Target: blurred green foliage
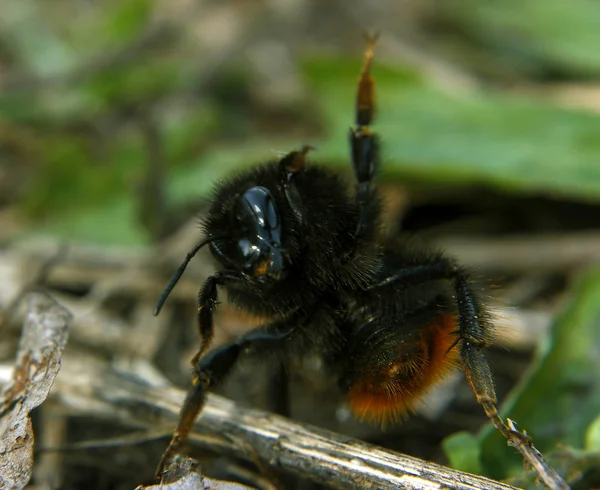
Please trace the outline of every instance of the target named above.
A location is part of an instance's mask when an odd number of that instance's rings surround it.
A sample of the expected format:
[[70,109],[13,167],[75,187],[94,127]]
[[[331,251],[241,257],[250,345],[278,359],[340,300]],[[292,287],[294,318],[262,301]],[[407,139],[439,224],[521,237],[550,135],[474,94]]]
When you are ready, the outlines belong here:
[[542,74],[551,72],[572,77],[594,77],[600,75],[600,50],[598,50],[598,27],[600,23],[600,9],[594,0],[504,0],[500,2],[474,2],[467,0],[452,0],[437,5],[472,37],[474,46],[484,47],[488,50],[487,63],[497,65],[489,67],[488,71],[507,70],[512,73],[516,67],[526,72]]
[[[450,94],[407,73],[379,66],[375,71],[380,109],[376,126],[384,141],[384,177],[466,185],[476,183],[506,190],[533,193],[545,193],[579,199],[600,200],[600,141],[600,117],[594,114],[556,107],[547,102],[483,91],[460,94]],[[318,157],[347,167],[347,143],[342,132],[352,120],[352,105],[356,64],[328,60],[307,64],[307,72],[319,95],[328,128],[337,128],[319,149]]]
[[[593,201],[600,200],[600,121],[595,114],[555,107],[545,102],[481,91],[459,95],[446,93],[408,71],[379,65],[376,69],[379,106],[377,128],[384,141],[383,179],[436,182],[459,185],[481,184],[514,192],[543,193]],[[61,218],[53,218],[52,230],[71,233],[73,238],[125,243],[144,241],[140,233],[122,233],[123,226],[103,228],[102,235],[87,236],[69,222],[71,216],[91,207],[102,206],[107,214],[105,222],[116,222],[116,217],[110,217],[114,201],[132,200],[132,176],[143,174],[146,148],[135,128],[125,127],[111,141],[103,140],[102,161],[98,161],[89,138],[59,135],[52,135],[39,142],[43,163],[40,175],[23,202],[29,213],[61,211]],[[166,149],[166,159],[170,166],[180,166],[168,177],[167,192],[181,205],[205,195],[215,182],[234,169],[277,157],[272,148],[285,152],[304,143],[292,138],[254,139],[244,144],[226,143],[214,145],[210,152],[194,157],[197,140],[218,130],[219,110],[205,105],[181,119],[160,127]],[[325,135],[314,142],[319,150],[310,156],[316,161],[348,170],[347,128],[352,122],[357,60],[321,59],[312,58],[303,64],[305,76],[316,94],[317,110],[323,116]],[[104,101],[126,100],[129,86],[121,81],[106,89]],[[136,219],[132,214],[127,220],[133,231]],[[96,95],[98,77],[90,82]]]
[[[136,186],[144,176],[148,151],[138,123],[151,111],[163,141],[165,162],[169,169],[164,191],[177,205],[184,206],[206,195],[213,183],[233,169],[276,157],[273,149],[284,152],[307,142],[290,135],[252,137],[234,142],[219,137],[238,121],[212,100],[186,97],[203,62],[176,44],[176,35],[166,26],[149,29],[154,0],[110,1],[78,17],[76,22],[60,21],[50,7],[35,7],[32,2],[12,3],[5,16],[11,50],[18,59],[13,71],[17,81],[0,93],[0,116],[5,134],[25,125],[29,144],[33,141],[36,170],[23,195],[22,208],[30,217],[44,220],[43,230],[73,239],[107,243],[142,244],[149,241],[139,224],[135,209],[139,195]],[[550,102],[483,89],[451,93],[407,68],[385,66],[378,62],[375,70],[379,107],[377,127],[384,141],[384,178],[405,181],[434,182],[464,186],[478,184],[515,192],[538,193],[595,201],[600,197],[600,118],[589,112],[559,108]],[[577,0],[578,8],[563,9],[560,2],[529,2],[483,3],[471,9],[461,0],[446,4],[447,16],[486,46],[512,40],[519,46],[518,52],[534,61],[536,66],[559,64],[564,68],[592,74],[600,65],[600,56],[592,40],[598,12],[584,0]],[[326,58],[313,54],[301,64],[302,74],[315,96],[313,109],[322,119],[323,134],[309,142],[319,147],[312,159],[348,171],[347,127],[352,123],[355,82],[360,63],[359,57],[349,60]],[[92,214],[99,217],[104,226],[92,228],[82,216]],[[242,75],[237,84],[242,88],[250,82]],[[146,43],[151,47],[138,53],[135,46]],[[515,53],[509,46],[502,45],[507,57]]]

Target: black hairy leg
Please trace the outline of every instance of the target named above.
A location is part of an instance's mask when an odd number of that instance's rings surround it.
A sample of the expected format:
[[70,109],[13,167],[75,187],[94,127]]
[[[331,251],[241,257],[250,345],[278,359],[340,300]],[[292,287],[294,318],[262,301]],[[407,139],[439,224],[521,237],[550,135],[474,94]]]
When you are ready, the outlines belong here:
[[[382,276],[366,289],[366,302],[373,304],[372,294],[381,298],[377,307],[380,311],[392,311],[395,316],[399,313],[397,296],[408,298],[402,306],[409,323],[416,323],[416,329],[402,328],[393,318],[385,319],[395,329],[403,330],[402,339],[396,335],[393,339],[395,344],[400,344],[409,352],[408,361],[414,372],[414,376],[403,375],[404,381],[410,381],[411,387],[399,388],[388,401],[392,418],[399,412],[403,413],[428,388],[444,375],[460,358],[468,381],[478,401],[496,425],[500,419],[495,406],[497,402],[491,369],[482,351],[490,345],[493,335],[493,329],[489,320],[489,316],[474,292],[468,274],[453,262],[440,254],[416,254],[408,248],[388,249],[384,257],[387,267]],[[372,415],[379,420],[385,421],[381,414],[369,414],[368,405],[360,408],[363,418],[368,418]],[[436,293],[430,300],[419,287],[427,287]],[[443,286],[440,281],[450,282],[450,290]],[[377,311],[373,311],[368,318],[377,318]],[[416,358],[420,360],[421,368],[414,366]],[[423,348],[414,345],[424,342],[428,344]],[[363,386],[359,391],[368,398]],[[384,335],[381,330],[376,333],[380,338]],[[424,305],[418,305],[420,299],[424,301]],[[398,402],[398,410],[393,406]],[[411,321],[411,315],[417,319]]]
[[162,477],[171,459],[181,451],[188,438],[189,434],[198,415],[204,406],[207,392],[213,389],[225,380],[237,362],[240,356],[251,350],[268,352],[281,349],[280,345],[293,331],[295,323],[300,320],[294,316],[292,320],[275,321],[271,324],[259,327],[232,343],[214,349],[200,359],[194,369],[195,375],[192,388],[187,395],[180,412],[178,423],[168,447],[162,457],[156,472],[157,477]]
[[522,438],[521,434],[508,428],[501,418],[496,407],[497,399],[494,386],[493,378],[489,364],[483,352],[491,344],[493,337],[493,329],[488,315],[477,296],[472,289],[472,282],[464,269],[445,257],[438,254],[433,254],[425,260],[423,255],[415,265],[404,266],[369,288],[376,291],[384,286],[397,282],[410,286],[431,283],[438,280],[447,280],[453,282],[453,292],[452,301],[455,305],[456,317],[456,330],[451,332],[455,337],[447,349],[447,353],[458,347],[467,380],[477,400],[496,428],[508,438],[516,437]]
[[210,346],[214,334],[213,319],[213,314],[218,304],[217,286],[222,286],[235,281],[239,281],[243,280],[240,274],[232,272],[218,272],[208,278],[198,293],[197,300],[197,319],[198,327],[201,339],[201,345],[199,350],[192,360],[192,366],[196,366],[198,361]]
[[285,417],[289,417],[290,413],[290,396],[288,372],[289,368],[289,364],[286,359],[280,359],[275,363],[271,377],[267,385],[267,410]]

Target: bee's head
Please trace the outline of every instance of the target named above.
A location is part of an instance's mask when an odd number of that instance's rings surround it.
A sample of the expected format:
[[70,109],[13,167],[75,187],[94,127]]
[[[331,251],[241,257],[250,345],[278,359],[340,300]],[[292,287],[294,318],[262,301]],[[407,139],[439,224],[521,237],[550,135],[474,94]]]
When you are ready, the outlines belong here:
[[227,215],[224,217],[228,223],[227,230],[220,230],[220,233],[226,233],[226,238],[214,240],[210,244],[211,251],[217,260],[225,267],[239,271],[252,278],[270,278],[277,279],[281,277],[285,271],[284,259],[281,248],[282,238],[282,230],[281,217],[271,193],[267,188],[260,186],[253,186],[244,192],[233,196],[228,206]]
[[217,260],[227,269],[234,270],[251,279],[266,280],[277,280],[283,277],[286,271],[284,256],[281,246],[282,240],[281,216],[271,193],[266,187],[253,186],[244,192],[227,196],[228,189],[222,189],[216,199],[217,203],[209,213],[205,224],[206,238],[199,242],[187,255],[184,261],[176,271],[160,297],[154,310],[154,315],[158,314],[168,296],[182,275],[189,262],[203,246],[210,244],[211,251]]

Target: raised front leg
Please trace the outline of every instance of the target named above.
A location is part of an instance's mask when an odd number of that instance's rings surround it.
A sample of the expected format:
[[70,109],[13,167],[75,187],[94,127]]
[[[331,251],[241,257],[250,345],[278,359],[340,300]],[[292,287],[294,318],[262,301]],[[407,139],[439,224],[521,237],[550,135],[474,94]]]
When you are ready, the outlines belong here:
[[377,209],[373,179],[377,172],[380,160],[379,153],[379,141],[377,135],[371,132],[370,127],[375,111],[374,88],[374,79],[370,74],[374,47],[377,40],[377,36],[367,34],[366,39],[367,44],[364,56],[364,64],[359,78],[356,102],[356,115],[355,126],[350,129],[350,140],[352,164],[357,182],[356,187],[356,198],[359,214],[356,237],[369,236],[374,232],[373,226]]

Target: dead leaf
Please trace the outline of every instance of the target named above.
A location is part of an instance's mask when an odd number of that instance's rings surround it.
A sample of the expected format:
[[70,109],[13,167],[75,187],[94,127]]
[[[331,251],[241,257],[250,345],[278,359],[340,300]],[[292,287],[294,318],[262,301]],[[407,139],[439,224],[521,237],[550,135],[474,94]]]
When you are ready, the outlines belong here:
[[211,479],[203,477],[198,471],[198,463],[190,458],[182,457],[176,459],[169,468],[169,477],[170,483],[164,483],[148,486],[138,486],[136,490],[200,490],[253,490],[252,488],[241,484]]
[[27,314],[21,336],[12,378],[0,396],[0,489],[19,489],[24,487],[31,477],[33,462],[33,444],[34,440],[29,413],[46,399],[61,365],[61,357],[68,338],[68,325],[72,315],[48,296],[40,293],[30,294]]

